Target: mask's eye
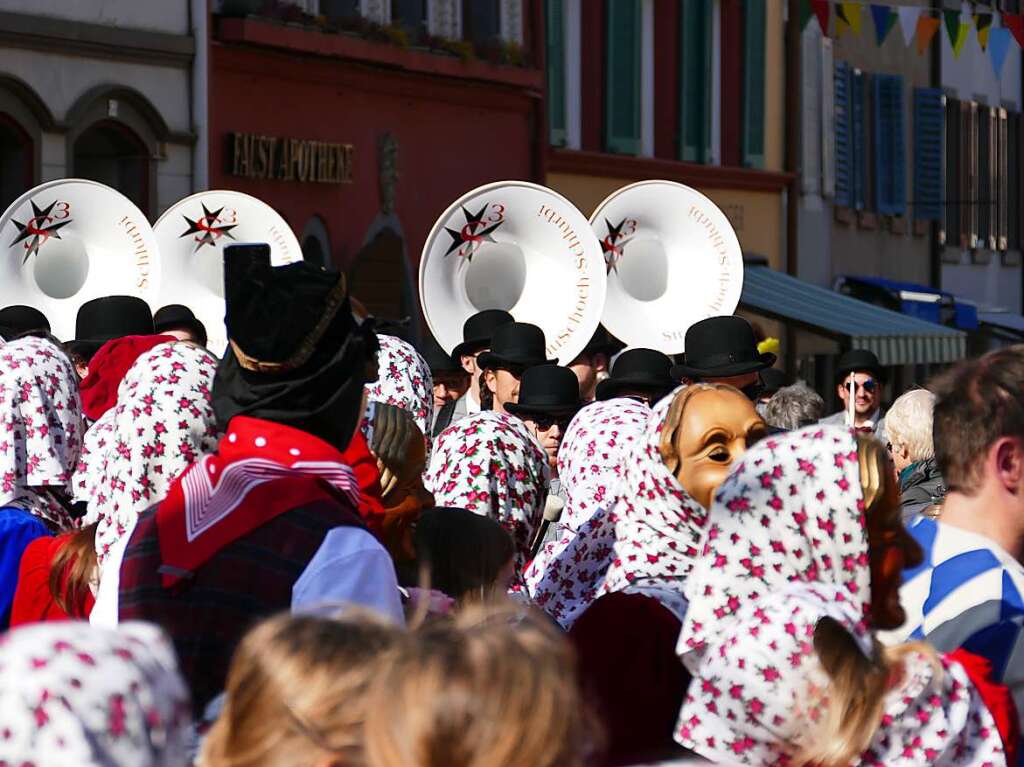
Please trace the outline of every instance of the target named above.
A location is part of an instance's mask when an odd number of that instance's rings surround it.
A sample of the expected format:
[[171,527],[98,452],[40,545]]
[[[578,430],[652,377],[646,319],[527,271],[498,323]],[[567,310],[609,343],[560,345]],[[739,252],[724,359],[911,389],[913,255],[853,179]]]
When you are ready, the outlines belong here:
[[713,461],[721,463],[726,463],[732,458],[728,450],[723,447],[716,447],[708,454],[708,458]]

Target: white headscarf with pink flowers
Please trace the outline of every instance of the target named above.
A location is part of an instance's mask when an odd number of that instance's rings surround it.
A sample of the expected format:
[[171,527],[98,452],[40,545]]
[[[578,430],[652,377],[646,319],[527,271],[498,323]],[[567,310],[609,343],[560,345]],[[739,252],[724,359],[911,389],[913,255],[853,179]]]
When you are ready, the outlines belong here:
[[75,479],[86,487],[88,506],[82,524],[97,522],[96,551],[101,564],[112,546],[124,535],[132,530],[139,514],[163,499],[178,476],[205,453],[212,452],[216,447],[218,435],[210,392],[218,361],[206,350],[190,343],[174,342],[159,345],[137,358],[119,385],[117,403],[90,430],[89,435],[97,437],[84,464],[87,477]]
[[73,527],[73,521],[63,506],[41,489],[52,488],[65,492],[70,490],[72,474],[80,451],[84,428],[77,378],[71,360],[49,340],[29,336],[17,339],[0,348],[0,506],[17,506],[42,519],[57,531]]
[[[368,402],[389,404],[403,409],[412,414],[415,422],[424,436],[428,461],[431,453],[431,422],[433,415],[433,383],[429,366],[413,346],[394,336],[378,335],[380,348],[378,354],[378,380],[366,385]],[[364,434],[370,439],[369,418],[364,418],[362,426]]]
[[[710,515],[704,548],[690,574],[685,589],[689,604],[677,650],[694,676],[680,715],[676,738],[683,745],[715,761],[755,765],[785,765],[814,731],[822,710],[819,692],[829,683],[818,662],[813,643],[817,623],[828,618],[847,631],[867,658],[876,651],[867,622],[870,614],[870,574],[856,438],[851,431],[836,427],[817,426],[764,440],[749,450],[718,489]],[[883,720],[870,746],[856,764],[947,765],[1006,764],[995,723],[961,666],[947,663],[941,678],[923,653],[913,651],[904,658],[904,673],[885,699]]]
[[424,481],[439,507],[462,508],[495,519],[514,537],[517,554],[517,571],[521,572],[529,553],[530,543],[542,517],[549,471],[546,453],[520,419],[491,411],[483,411],[467,417],[448,427],[436,439],[433,453]]
[[[580,410],[567,429],[558,453],[559,477],[566,495],[566,504],[558,523],[556,539],[545,546],[530,565],[525,575],[526,586],[531,597],[567,629],[593,598],[591,586],[596,585],[598,574],[588,572],[596,560],[589,556],[594,535],[601,532],[601,524],[595,525],[592,520],[599,515],[603,517],[615,501],[631,449],[644,432],[651,410],[644,403],[628,398],[618,398],[591,404]],[[582,528],[587,537],[582,548],[574,547],[573,543]],[[596,558],[604,568],[611,544],[609,540],[603,555]]]
[[148,624],[127,622],[114,631],[99,629],[83,622],[61,622],[27,625],[0,636],[0,708],[3,712],[0,764],[53,767],[179,767],[188,764],[192,725],[188,691],[178,671],[173,646],[161,630]]

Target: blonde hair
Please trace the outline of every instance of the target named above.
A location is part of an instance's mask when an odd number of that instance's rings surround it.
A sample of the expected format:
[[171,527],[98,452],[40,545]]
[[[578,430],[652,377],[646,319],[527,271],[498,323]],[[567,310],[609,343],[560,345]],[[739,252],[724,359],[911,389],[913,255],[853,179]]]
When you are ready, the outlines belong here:
[[579,695],[574,655],[566,639],[543,619],[522,611],[472,606],[458,613],[452,621],[429,623],[400,643],[388,658],[370,690],[365,739],[369,767],[581,767],[592,754],[587,753],[591,719]]
[[814,647],[822,668],[829,679],[827,689],[822,691],[824,714],[810,740],[800,751],[795,761],[795,766],[842,767],[849,764],[869,747],[882,721],[886,696],[894,679],[901,678],[904,661],[909,655],[918,654],[933,666],[933,685],[938,685],[944,673],[935,649],[920,641],[884,648],[875,640],[873,658],[866,657],[846,628],[830,618],[822,618],[815,628]]
[[260,623],[244,637],[233,658],[227,678],[225,708],[206,739],[198,764],[202,767],[291,767],[298,764],[309,765],[332,758],[346,765],[360,762],[362,750],[361,730],[365,711],[366,690],[378,668],[379,656],[396,642],[401,633],[369,613],[352,609],[337,619],[317,616],[283,614]]
[[933,416],[936,398],[933,393],[925,389],[918,389],[907,392],[898,398],[886,414],[885,420],[886,432],[892,443],[906,448],[911,461],[921,461],[931,459],[934,455],[933,428]]
[[[894,679],[899,680],[905,657],[918,653],[934,667],[933,681],[936,685],[942,678],[943,671],[936,650],[921,641],[885,648],[873,639],[872,657],[867,657],[846,628],[831,618],[822,618],[815,627],[814,649],[828,681],[826,689],[818,692],[824,699],[816,702],[825,710],[817,729],[797,756],[796,767],[813,764],[819,767],[840,767],[849,763],[868,748],[882,720],[885,699]],[[862,434],[857,436],[859,468],[866,526],[887,520],[898,523],[899,507],[896,483],[886,451],[875,438]]]

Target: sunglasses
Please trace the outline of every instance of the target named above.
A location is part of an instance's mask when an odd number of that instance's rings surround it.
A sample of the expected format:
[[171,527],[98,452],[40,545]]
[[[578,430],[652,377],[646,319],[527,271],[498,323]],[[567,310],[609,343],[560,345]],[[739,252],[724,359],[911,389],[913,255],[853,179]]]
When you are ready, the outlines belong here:
[[528,418],[537,426],[538,430],[543,431],[550,430],[556,423],[564,433],[572,419],[572,416],[557,416],[539,415],[532,415]]
[[[874,379],[869,379],[862,382],[854,382],[855,389],[862,389],[868,393],[874,393],[878,388],[878,384]],[[844,388],[849,388],[849,384],[843,384]]]

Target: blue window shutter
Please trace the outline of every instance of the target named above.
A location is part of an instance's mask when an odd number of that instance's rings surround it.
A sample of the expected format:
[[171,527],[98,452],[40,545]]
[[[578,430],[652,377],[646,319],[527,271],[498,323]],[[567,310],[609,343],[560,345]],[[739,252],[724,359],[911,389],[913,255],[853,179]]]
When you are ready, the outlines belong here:
[[852,161],[853,174],[852,191],[852,206],[857,210],[864,210],[866,206],[868,169],[866,112],[867,74],[854,68],[851,73],[850,98]]
[[641,0],[607,0],[607,29],[605,108],[605,142],[607,151],[616,153],[637,155],[640,151],[641,109]]
[[917,88],[914,92],[913,134],[914,146],[914,208],[913,215],[916,220],[942,221],[943,186],[942,182],[944,111],[942,90],[935,88]]
[[899,76],[875,75],[873,79],[874,111],[874,147],[875,195],[878,214],[893,216],[905,214],[905,156],[902,91],[902,80]]
[[853,159],[851,138],[850,67],[846,62],[836,61],[834,68],[834,121],[835,143],[835,189],[834,198],[836,206],[853,207]]

